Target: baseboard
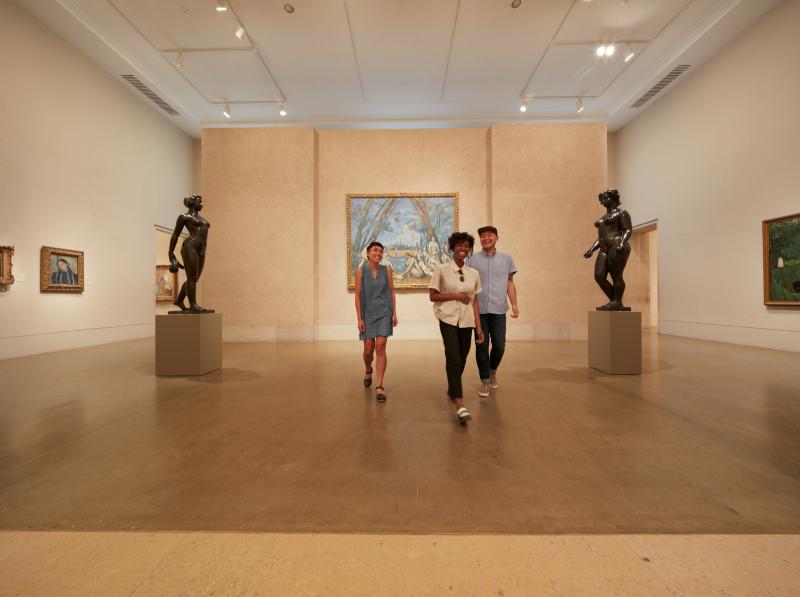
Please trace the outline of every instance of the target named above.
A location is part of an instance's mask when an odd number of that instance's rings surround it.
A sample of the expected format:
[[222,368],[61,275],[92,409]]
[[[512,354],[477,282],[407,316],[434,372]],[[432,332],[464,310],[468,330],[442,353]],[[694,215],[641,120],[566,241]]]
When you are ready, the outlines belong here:
[[730,343],[791,352],[800,352],[800,330],[784,330],[721,324],[667,320],[661,319],[659,323],[659,333],[663,334]]
[[154,322],[142,323],[49,333],[10,337],[0,339],[0,359],[5,359],[58,351],[80,348],[154,336]]

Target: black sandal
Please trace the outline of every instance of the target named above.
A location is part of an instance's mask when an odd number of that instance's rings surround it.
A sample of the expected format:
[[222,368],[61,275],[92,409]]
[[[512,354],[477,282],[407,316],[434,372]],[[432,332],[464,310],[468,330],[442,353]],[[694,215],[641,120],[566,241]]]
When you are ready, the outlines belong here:
[[371,386],[372,380],[371,376],[373,372],[373,368],[369,368],[369,370],[365,371],[365,375],[369,375],[371,377],[367,378],[366,377],[363,379],[364,387],[368,388]]
[[385,402],[387,398],[387,396],[385,392],[385,388],[382,386],[377,386],[376,389],[376,398],[378,402]]

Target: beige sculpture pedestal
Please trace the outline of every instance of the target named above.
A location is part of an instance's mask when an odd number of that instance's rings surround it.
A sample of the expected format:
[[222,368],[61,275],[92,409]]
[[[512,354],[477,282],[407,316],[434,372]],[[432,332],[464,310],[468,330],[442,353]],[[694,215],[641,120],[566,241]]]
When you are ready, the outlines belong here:
[[612,374],[640,374],[642,369],[642,348],[641,313],[630,311],[588,311],[588,359],[590,367]]
[[202,375],[221,368],[222,358],[222,313],[209,313],[207,314],[184,314],[156,315],[156,374],[160,376],[189,376]]

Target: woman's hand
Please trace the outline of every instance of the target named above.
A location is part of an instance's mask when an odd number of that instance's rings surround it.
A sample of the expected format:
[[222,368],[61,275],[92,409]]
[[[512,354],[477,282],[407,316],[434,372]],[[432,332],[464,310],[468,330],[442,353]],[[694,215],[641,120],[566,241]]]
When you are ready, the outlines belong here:
[[476,338],[476,344],[482,344],[484,341],[484,334],[482,330],[483,329],[478,328],[475,332]]
[[471,300],[470,296],[465,292],[459,292],[454,294],[455,300],[456,300],[464,304],[468,304],[472,301]]
[[590,259],[593,253],[591,250],[587,250],[584,254],[584,257],[588,259],[589,257]]
[[395,327],[398,325],[398,319],[396,315],[393,315],[392,318],[392,326]]
[[358,322],[358,328],[359,332],[365,332],[366,330],[366,328],[365,323],[363,319],[359,319]]

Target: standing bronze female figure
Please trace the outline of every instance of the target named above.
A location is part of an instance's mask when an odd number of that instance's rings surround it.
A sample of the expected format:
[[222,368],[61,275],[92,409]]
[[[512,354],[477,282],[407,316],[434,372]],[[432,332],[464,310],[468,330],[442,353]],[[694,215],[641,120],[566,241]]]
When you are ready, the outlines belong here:
[[[595,251],[599,249],[595,265],[594,277],[597,283],[610,300],[606,304],[595,309],[606,311],[630,311],[630,307],[623,307],[622,300],[625,289],[625,283],[622,275],[631,251],[628,241],[632,232],[631,219],[629,213],[620,206],[620,195],[616,189],[610,189],[598,195],[599,202],[606,208],[607,212],[603,217],[596,221],[595,225],[598,229],[598,238],[590,248],[583,254],[586,259],[590,258]],[[611,277],[612,283],[607,280],[609,273]]]
[[[182,286],[174,304],[186,313],[213,313],[213,310],[205,309],[196,303],[196,287],[204,266],[208,230],[211,224],[198,214],[203,208],[202,196],[197,195],[184,198],[184,205],[188,208],[188,212],[179,216],[173,233],[171,237],[169,247],[170,271],[177,272],[179,268],[184,268],[186,273],[186,280]],[[179,263],[175,256],[174,252],[177,242],[184,227],[189,231],[189,237],[182,242],[181,253],[183,260],[183,264]],[[189,307],[185,307],[184,300],[187,296],[189,300]],[[179,313],[177,310],[169,313]]]

